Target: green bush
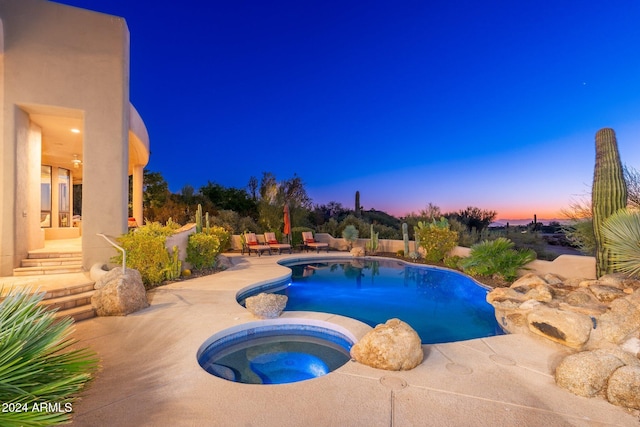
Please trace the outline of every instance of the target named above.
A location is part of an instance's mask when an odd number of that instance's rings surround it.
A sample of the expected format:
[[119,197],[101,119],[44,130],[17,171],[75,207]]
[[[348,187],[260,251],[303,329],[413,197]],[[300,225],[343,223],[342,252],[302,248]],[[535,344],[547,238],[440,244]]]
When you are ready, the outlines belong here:
[[449,256],[445,257],[444,262],[445,266],[452,269],[459,269],[460,267],[460,263],[463,258],[457,255],[453,255],[455,256]]
[[[166,238],[173,234],[176,227],[173,223],[163,226],[157,222],[152,222],[138,228],[122,236],[118,240],[119,244],[126,250],[126,263],[128,268],[136,269],[140,272],[143,282],[147,288],[155,286],[161,283],[171,275],[173,258],[170,255],[165,246]],[[112,262],[122,264],[122,256],[120,253],[112,259]]]
[[458,233],[449,229],[448,221],[442,217],[441,220],[424,223],[420,221],[414,229],[416,241],[419,241],[420,247],[424,249],[426,262],[441,262],[449,252],[457,246],[458,240]]
[[195,233],[190,235],[188,240],[186,261],[190,263],[194,269],[212,268],[215,264],[217,255],[220,253],[221,245],[220,239],[217,234]]
[[215,236],[218,238],[220,247],[218,253],[221,253],[231,248],[231,234],[225,227],[221,227],[211,226],[206,231],[207,234]]
[[514,280],[517,276],[518,270],[528,263],[536,259],[536,253],[530,249],[518,250],[514,249],[514,243],[508,239],[501,237],[492,241],[486,240],[471,247],[470,256],[461,260],[460,265],[464,272],[472,275],[487,276],[498,276],[508,281]]
[[[0,415],[0,426],[48,426],[69,423],[73,401],[78,393],[91,378],[97,367],[98,360],[93,352],[85,348],[72,348],[77,342],[70,337],[72,322],[71,318],[55,319],[55,313],[40,305],[44,293],[32,295],[27,288],[8,294],[0,303],[0,403],[12,405],[20,410],[1,410]],[[61,405],[61,411],[40,411],[40,404],[46,405],[52,403]]]

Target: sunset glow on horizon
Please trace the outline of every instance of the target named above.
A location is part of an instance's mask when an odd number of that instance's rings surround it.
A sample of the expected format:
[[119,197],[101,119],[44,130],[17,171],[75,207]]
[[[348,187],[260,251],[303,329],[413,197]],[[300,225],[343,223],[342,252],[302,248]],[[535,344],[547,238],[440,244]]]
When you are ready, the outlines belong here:
[[561,218],[561,211],[590,192],[595,154],[595,133],[606,126],[616,130],[622,163],[640,170],[640,9],[638,0],[612,2],[512,2],[450,2],[324,1],[230,2],[195,0],[187,5],[167,1],[154,5],[126,0],[58,0],[63,3],[124,17],[130,32],[130,99],[144,120],[150,136],[151,157],[148,170],[161,173],[174,193],[189,185],[197,190],[209,182],[246,190],[250,177],[271,171],[278,181],[300,176],[314,204],[337,202],[352,209],[355,191],[360,191],[363,206],[402,216],[435,203],[444,213],[472,206],[498,212],[496,219]]

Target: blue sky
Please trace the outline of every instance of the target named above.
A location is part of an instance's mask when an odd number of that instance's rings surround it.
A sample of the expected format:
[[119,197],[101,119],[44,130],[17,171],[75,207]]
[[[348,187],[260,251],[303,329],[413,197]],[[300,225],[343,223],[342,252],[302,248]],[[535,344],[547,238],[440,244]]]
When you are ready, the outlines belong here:
[[640,170],[640,4],[637,0],[520,2],[514,1],[331,1],[155,1],[152,7],[140,0],[64,0],[59,2],[124,17],[131,33],[131,99],[149,129],[152,154],[148,169],[161,172],[175,193],[188,183],[196,189],[210,181],[243,189],[252,175],[259,178],[266,170],[282,180],[299,175],[316,205],[336,200],[351,208],[358,189],[364,209],[374,208],[398,215],[421,210],[431,201],[447,212],[471,206],[498,211],[500,218],[553,218],[573,200],[590,191],[594,160],[594,135],[602,126],[615,128],[623,162]]

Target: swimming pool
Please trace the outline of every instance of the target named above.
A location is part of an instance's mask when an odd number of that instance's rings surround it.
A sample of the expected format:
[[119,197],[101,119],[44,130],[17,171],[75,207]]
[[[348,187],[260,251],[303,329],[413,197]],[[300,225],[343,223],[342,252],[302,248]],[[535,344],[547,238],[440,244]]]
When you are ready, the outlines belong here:
[[488,290],[466,275],[447,269],[406,263],[402,261],[386,258],[317,258],[282,262],[292,270],[291,281],[265,285],[242,292],[237,296],[240,303],[247,297],[262,292],[275,292],[289,296],[285,311],[312,311],[332,313],[353,318],[372,326],[385,322],[391,318],[398,318],[409,324],[420,336],[423,344],[451,342],[503,334],[502,330],[496,320],[493,307],[485,301]]

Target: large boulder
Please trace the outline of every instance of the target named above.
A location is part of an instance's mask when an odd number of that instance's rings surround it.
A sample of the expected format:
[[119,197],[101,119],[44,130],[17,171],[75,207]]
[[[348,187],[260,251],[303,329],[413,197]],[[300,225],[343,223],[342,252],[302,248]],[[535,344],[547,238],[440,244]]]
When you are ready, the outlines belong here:
[[606,391],[608,401],[616,405],[629,408],[640,409],[640,366],[633,366],[627,365],[616,370],[609,379]]
[[638,335],[638,331],[640,331],[640,308],[636,307],[630,300],[630,296],[623,298],[619,298],[611,302],[608,311],[598,318],[597,323],[597,327],[592,333],[590,344],[591,348],[602,346],[601,341],[617,344],[621,344],[628,339]]
[[233,267],[233,263],[229,257],[219,254],[216,258],[216,268],[223,270],[229,269],[229,268]]
[[260,319],[278,318],[286,306],[288,299],[287,295],[281,295],[269,293],[261,293],[257,295],[249,297],[245,300],[245,306],[247,310]]
[[413,369],[421,363],[424,356],[420,338],[416,331],[406,323],[398,319],[390,319],[384,324],[379,324],[352,347],[351,352],[352,358],[358,362],[374,368],[396,371]]
[[139,271],[132,269],[127,269],[123,272],[122,268],[114,268],[98,279],[94,285],[95,291],[91,299],[91,302],[98,316],[124,316],[149,306],[145,289]]
[[547,307],[543,305],[539,305],[534,307],[527,317],[527,323],[530,330],[536,334],[551,340],[576,349],[581,349],[588,340],[593,326],[591,318],[586,315]]
[[614,355],[602,350],[596,350],[594,351],[587,351],[571,355],[565,358],[556,369],[555,376],[557,385],[568,390],[577,395],[587,397],[591,397],[599,393],[605,389],[608,380],[612,373],[619,368],[625,366],[624,362],[619,358]]

